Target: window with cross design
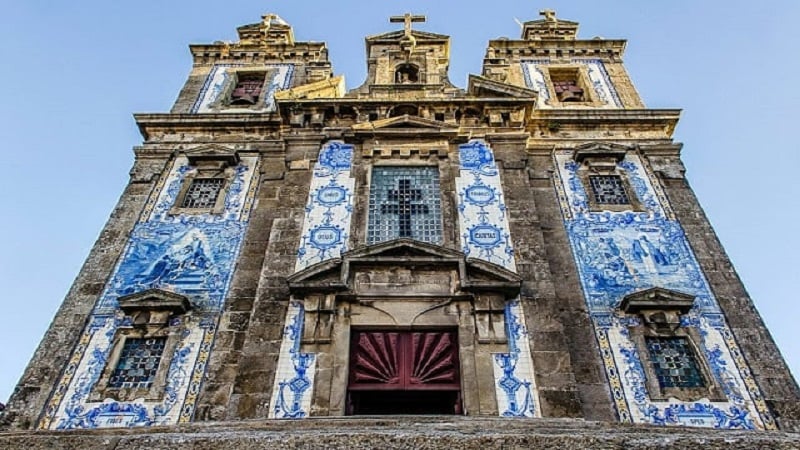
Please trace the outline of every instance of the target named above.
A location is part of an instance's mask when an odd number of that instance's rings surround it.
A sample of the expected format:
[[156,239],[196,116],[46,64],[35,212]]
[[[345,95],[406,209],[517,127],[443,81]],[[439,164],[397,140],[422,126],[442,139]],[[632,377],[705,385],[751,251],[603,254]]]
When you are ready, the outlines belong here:
[[432,243],[442,243],[442,227],[439,173],[437,167],[412,167],[374,166],[372,172],[372,178],[369,197],[369,214],[367,234],[367,244],[372,244],[398,238],[409,238]]

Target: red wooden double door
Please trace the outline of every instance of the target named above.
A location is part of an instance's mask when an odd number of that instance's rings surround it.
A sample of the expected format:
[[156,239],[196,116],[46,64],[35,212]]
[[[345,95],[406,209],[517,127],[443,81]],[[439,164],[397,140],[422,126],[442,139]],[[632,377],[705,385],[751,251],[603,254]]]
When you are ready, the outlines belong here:
[[453,331],[388,331],[354,330],[352,334],[347,409],[347,414],[461,414],[461,403],[457,332]]

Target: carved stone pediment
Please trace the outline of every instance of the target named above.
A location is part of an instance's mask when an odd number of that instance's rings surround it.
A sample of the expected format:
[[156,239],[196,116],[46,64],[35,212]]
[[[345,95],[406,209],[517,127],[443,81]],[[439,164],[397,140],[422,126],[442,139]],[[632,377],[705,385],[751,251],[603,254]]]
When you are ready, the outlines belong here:
[[676,311],[680,314],[686,314],[692,307],[696,296],[658,287],[632,293],[624,297],[619,308],[627,313],[634,314],[639,313],[644,310],[672,310]]
[[167,310],[175,313],[182,314],[186,312],[190,309],[190,303],[186,296],[172,292],[160,289],[150,289],[145,291],[123,296],[118,299],[118,303],[121,310],[127,314],[133,311],[142,310]]
[[224,146],[212,144],[199,147],[183,152],[183,154],[188,158],[190,165],[197,165],[206,162],[222,162],[229,166],[234,166],[238,164],[240,159],[236,151]]
[[646,325],[658,332],[674,332],[680,325],[680,316],[689,312],[694,304],[695,297],[684,293],[658,287],[632,293],[624,297],[620,305],[620,309],[627,314],[636,314],[640,316]]
[[183,295],[160,289],[151,289],[144,291],[120,297],[118,300],[118,304],[121,310],[127,315],[133,318],[133,326],[161,327],[166,325],[170,317],[174,315],[178,315],[186,313],[192,307],[188,299]]
[[574,151],[573,157],[576,162],[581,163],[587,160],[591,166],[593,162],[609,160],[615,164],[621,161],[629,151],[633,150],[633,147],[612,143],[591,143],[582,145],[576,147]]
[[345,294],[375,296],[456,296],[474,292],[491,291],[505,294],[509,298],[516,296],[520,290],[521,280],[519,276],[499,266],[480,260],[465,257],[463,253],[436,245],[408,239],[398,239],[346,252],[340,259],[331,260],[311,266],[289,277],[288,284],[293,293],[319,292],[339,292]]
[[378,135],[394,135],[399,134],[415,136],[422,134],[433,134],[440,135],[449,133],[455,135],[458,129],[445,122],[428,119],[418,116],[405,114],[405,115],[356,124],[352,126],[352,130],[357,134]]
[[500,97],[523,98],[529,99],[534,103],[538,93],[532,89],[525,88],[494,80],[481,76],[470,74],[468,82],[468,93],[473,96],[478,97]]

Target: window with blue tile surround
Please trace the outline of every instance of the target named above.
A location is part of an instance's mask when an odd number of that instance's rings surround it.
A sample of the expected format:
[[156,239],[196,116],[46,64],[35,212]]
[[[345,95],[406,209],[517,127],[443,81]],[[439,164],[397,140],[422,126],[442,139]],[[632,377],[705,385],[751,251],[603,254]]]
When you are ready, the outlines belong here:
[[165,347],[166,337],[153,337],[149,338],[126,338],[118,362],[109,380],[108,387],[113,388],[149,388],[153,383]]
[[687,339],[682,337],[646,337],[646,343],[650,358],[660,386],[664,388],[676,387],[681,388],[690,388],[703,387],[705,384],[694,353]]
[[372,244],[398,238],[408,238],[437,244],[442,242],[441,199],[438,167],[415,167],[373,166],[369,197],[369,215],[367,233],[367,243]]

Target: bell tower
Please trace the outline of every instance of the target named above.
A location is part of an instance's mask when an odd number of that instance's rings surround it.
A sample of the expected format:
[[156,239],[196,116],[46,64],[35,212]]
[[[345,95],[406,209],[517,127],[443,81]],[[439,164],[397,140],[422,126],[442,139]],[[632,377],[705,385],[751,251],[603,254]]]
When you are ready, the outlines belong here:
[[421,23],[425,21],[425,16],[407,13],[402,16],[394,16],[389,19],[391,23],[403,23],[404,29],[366,37],[366,47],[368,74],[364,84],[350,93],[359,97],[380,98],[420,98],[443,97],[461,91],[450,83],[448,76],[450,57],[450,36],[420,31],[412,28],[414,23]]

